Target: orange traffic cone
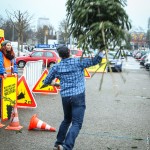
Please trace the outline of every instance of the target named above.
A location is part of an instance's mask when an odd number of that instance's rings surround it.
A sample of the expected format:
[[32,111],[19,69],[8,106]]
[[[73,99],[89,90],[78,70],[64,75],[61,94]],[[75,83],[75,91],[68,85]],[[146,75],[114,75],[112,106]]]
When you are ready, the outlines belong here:
[[29,130],[35,129],[48,130],[52,132],[56,132],[56,129],[53,127],[52,127],[46,123],[38,119],[36,114],[34,114],[31,119],[30,122],[28,129]]
[[18,115],[17,109],[17,105],[15,104],[11,114],[10,122],[9,125],[4,129],[13,130],[19,130],[24,127],[20,126]]
[[1,123],[1,118],[0,120],[0,128],[4,127],[5,125]]

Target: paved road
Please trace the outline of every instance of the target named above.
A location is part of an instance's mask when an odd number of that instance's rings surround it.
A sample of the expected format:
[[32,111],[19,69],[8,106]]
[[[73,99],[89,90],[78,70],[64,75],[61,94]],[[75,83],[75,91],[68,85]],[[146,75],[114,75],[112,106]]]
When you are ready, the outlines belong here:
[[140,66],[138,61],[132,57],[128,57],[127,60],[124,60],[123,67],[125,69],[130,69],[128,70],[135,69],[139,69],[142,67]]
[[[135,149],[140,150],[148,150],[148,143],[149,141],[147,137],[150,132],[150,77],[148,72],[144,68],[130,67],[124,67],[123,72],[121,73],[106,73],[105,72],[101,91],[99,91],[99,87],[102,74],[100,73],[95,74],[92,79],[86,79],[86,103],[87,107],[83,127],[76,141],[74,150],[131,150]],[[0,129],[0,150],[51,150],[56,137],[57,132],[55,133],[44,131],[28,131],[28,127],[30,119],[33,114],[37,114],[38,118],[46,122],[50,125],[58,128],[63,116],[60,98],[60,95],[44,95],[36,94],[35,98],[38,106],[36,109],[18,109],[19,117],[20,124],[23,125],[22,133],[20,133],[13,131],[4,130],[4,128]],[[140,64],[133,59],[134,58],[129,58],[127,63],[126,61],[123,66],[131,66],[131,64],[135,64],[132,66],[137,66]],[[7,125],[10,122],[6,120],[5,124]]]

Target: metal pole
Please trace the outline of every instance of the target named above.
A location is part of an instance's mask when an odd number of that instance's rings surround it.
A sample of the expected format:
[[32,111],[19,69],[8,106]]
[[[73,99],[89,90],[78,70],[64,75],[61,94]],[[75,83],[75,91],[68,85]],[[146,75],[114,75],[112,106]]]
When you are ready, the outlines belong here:
[[71,33],[70,40],[70,49],[72,49],[72,35]]
[[150,143],[149,134],[148,132],[147,139],[147,150],[150,150]]
[[44,44],[46,44],[46,36],[45,34],[44,40]]

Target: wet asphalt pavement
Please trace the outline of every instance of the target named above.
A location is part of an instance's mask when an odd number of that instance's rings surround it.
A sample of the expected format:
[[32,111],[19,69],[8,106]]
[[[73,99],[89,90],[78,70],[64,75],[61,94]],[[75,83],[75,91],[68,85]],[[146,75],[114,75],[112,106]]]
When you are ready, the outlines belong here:
[[[131,150],[135,149],[140,150],[149,150],[149,139],[148,134],[150,134],[150,77],[149,72],[144,69],[145,68],[140,68],[139,63],[134,60],[135,59],[129,57],[128,61],[124,63],[124,68],[122,73],[105,73],[104,77],[101,91],[99,91],[100,82],[102,75],[101,73],[97,73],[90,79],[86,79],[86,104],[87,106],[83,126],[77,139],[75,145],[74,150]],[[37,114],[39,119],[54,127],[58,128],[63,118],[60,95],[47,95],[35,94],[34,97],[37,103],[37,108],[33,109],[26,108],[28,109],[19,108],[18,111],[19,117],[19,121],[23,128],[20,132],[6,130],[3,128],[0,129],[0,150],[52,150],[53,144],[54,144],[57,132],[41,131],[28,131],[28,126],[31,118],[33,114]],[[8,125],[10,121],[5,121],[4,124]]]

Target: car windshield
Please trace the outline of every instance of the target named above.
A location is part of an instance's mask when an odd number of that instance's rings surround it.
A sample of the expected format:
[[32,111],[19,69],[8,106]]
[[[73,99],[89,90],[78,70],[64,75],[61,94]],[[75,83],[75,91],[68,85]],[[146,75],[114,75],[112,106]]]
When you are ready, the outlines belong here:
[[114,55],[112,55],[108,54],[109,59],[110,58],[114,58]]
[[115,56],[116,52],[117,51],[109,51],[108,54]]
[[114,59],[114,55],[108,54],[108,59]]
[[76,55],[78,51],[76,50],[70,50],[70,51],[72,55]]
[[36,52],[32,53],[32,57],[41,57],[43,54],[43,52],[38,51],[34,51]]

